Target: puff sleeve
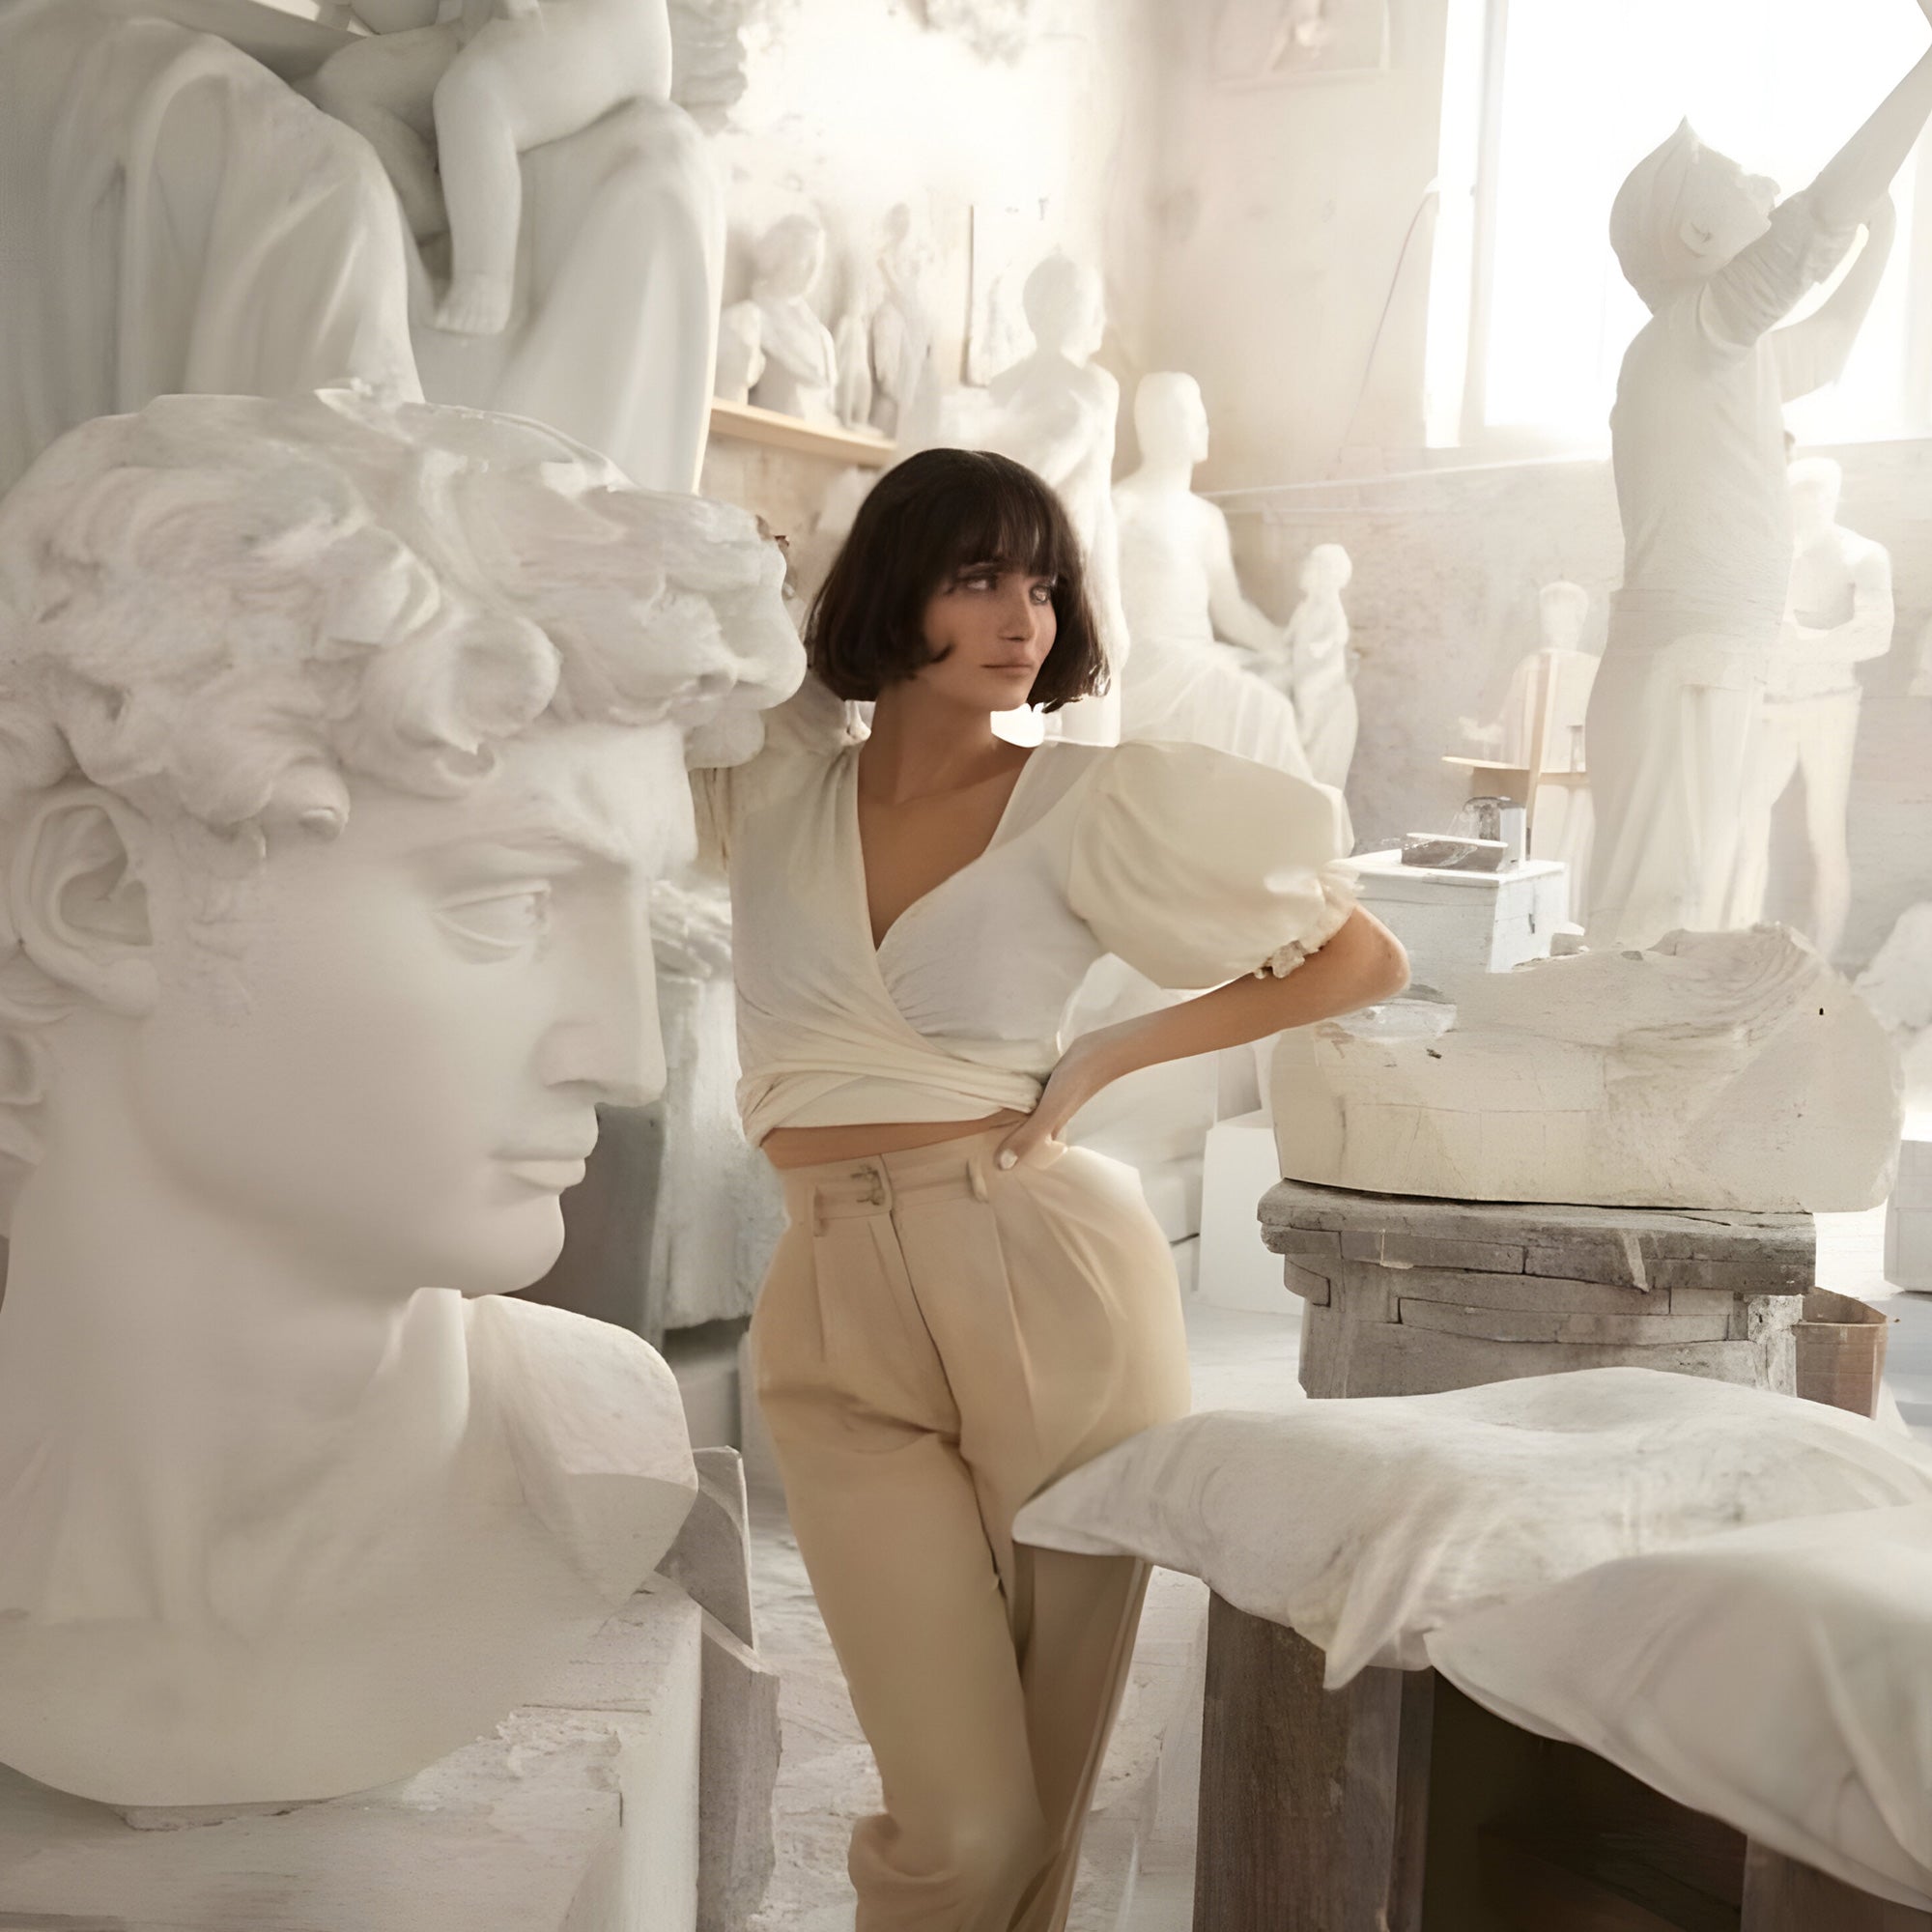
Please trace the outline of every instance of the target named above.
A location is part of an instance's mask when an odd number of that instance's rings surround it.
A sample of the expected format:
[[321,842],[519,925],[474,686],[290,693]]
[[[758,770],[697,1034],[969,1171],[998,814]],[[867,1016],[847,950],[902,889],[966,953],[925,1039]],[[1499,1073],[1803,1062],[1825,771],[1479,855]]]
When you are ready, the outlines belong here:
[[1108,950],[1165,989],[1191,990],[1219,985],[1248,973],[1285,975],[1334,935],[1354,907],[1350,876],[1340,865],[1352,841],[1341,794],[1266,765],[1193,744],[1131,743],[1110,751],[1087,791],[1074,833],[1066,887],[1067,905]]

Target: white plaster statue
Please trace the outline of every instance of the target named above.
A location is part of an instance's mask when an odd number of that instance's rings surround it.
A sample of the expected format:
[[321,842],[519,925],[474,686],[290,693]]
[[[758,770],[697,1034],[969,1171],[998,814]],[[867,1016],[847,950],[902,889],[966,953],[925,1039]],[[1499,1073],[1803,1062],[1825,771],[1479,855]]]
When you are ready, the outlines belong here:
[[1856,988],[1878,1016],[1900,1052],[1905,1070],[1908,1103],[1928,1137],[1932,1137],[1932,900],[1906,907],[1872,960],[1856,981]]
[[826,256],[826,233],[815,214],[796,212],[774,224],[756,244],[752,297],[727,308],[722,325],[717,392],[728,400],[748,400],[759,407],[818,423],[837,422],[838,357],[832,333],[807,298],[821,275]]
[[1858,1211],[1883,1201],[1890,1184],[1902,1117],[1897,1055],[1867,1005],[1806,944],[1778,926],[1740,932],[1672,934],[1651,951],[1589,951],[1455,980],[1449,1007],[1407,1001],[1281,1036],[1272,1066],[1275,1132],[1285,1177],[1360,1190],[1470,1199],[1779,1211]]
[[1143,463],[1115,488],[1122,607],[1134,648],[1122,682],[1122,737],[1200,743],[1278,766],[1302,778],[1310,777],[1293,699],[1249,668],[1256,659],[1278,660],[1284,651],[1283,630],[1245,597],[1236,578],[1227,522],[1219,508],[1191,491],[1192,469],[1208,454],[1209,425],[1198,384],[1184,373],[1156,373],[1144,377],[1135,394],[1135,423]]
[[0,1215],[12,1251],[0,1323],[0,1761],[58,1788],[118,1804],[212,1806],[327,1798],[407,1776],[475,1737],[531,1696],[664,1555],[696,1487],[676,1385],[652,1350],[617,1328],[513,1299],[560,1251],[559,1195],[582,1176],[599,1102],[639,1103],[663,1086],[647,925],[650,881],[693,849],[680,727],[775,701],[801,671],[779,596],[780,556],[738,511],[628,489],[615,469],[536,425],[338,392],[301,400],[176,397],[72,431],[0,503]]
[[1791,465],[1789,477],[1796,543],[1784,630],[1769,668],[1760,730],[1746,792],[1733,924],[1751,924],[1763,916],[1776,806],[1796,776],[1803,774],[1811,879],[1810,938],[1828,959],[1837,952],[1851,903],[1848,809],[1861,696],[1856,665],[1885,655],[1891,647],[1894,617],[1890,559],[1883,546],[1837,524],[1843,470],[1830,458],[1805,458]]
[[1055,715],[1060,736],[1091,742],[1115,742],[1120,734],[1120,689],[1130,635],[1121,602],[1120,548],[1111,488],[1120,387],[1112,375],[1093,362],[1105,329],[1103,295],[1098,274],[1057,251],[1037,265],[1025,283],[1024,309],[1036,348],[991,383],[985,445],[1025,464],[1055,488],[1065,507],[1087,560],[1089,590],[1115,686],[1102,696],[1077,700]]
[[1303,564],[1299,581],[1303,594],[1283,634],[1286,668],[1310,768],[1317,781],[1344,789],[1358,735],[1358,709],[1352,682],[1355,651],[1341,593],[1352,580],[1352,561],[1341,544],[1324,543],[1314,546]]
[[1928,621],[1918,635],[1917,662],[1907,692],[1908,696],[1916,698],[1932,697],[1932,621]]
[[580,132],[616,106],[635,100],[669,101],[672,47],[667,0],[350,0],[353,13],[371,31],[330,56],[314,77],[313,99],[367,138],[396,187],[406,220],[418,242],[447,229],[451,257],[450,283],[436,311],[437,327],[467,334],[496,334],[508,324],[513,298],[523,187],[519,157],[526,150]]
[[[0,123],[9,128],[8,163],[0,169],[0,230],[14,237],[0,304],[0,489],[64,430],[166,393],[303,394],[345,380],[537,419],[608,454],[644,488],[694,490],[706,436],[725,239],[723,181],[698,127],[664,90],[622,101],[579,130],[512,154],[540,64],[516,63],[512,90],[479,124],[495,134],[484,229],[518,236],[509,324],[492,335],[458,334],[436,324],[448,244],[415,241],[370,142],[298,96],[331,56],[352,46],[370,63],[392,56],[407,35],[362,41],[253,0],[140,0],[140,18],[125,0],[28,0],[0,10]],[[660,0],[556,0],[531,18],[484,26],[463,57],[522,35],[582,51],[613,9],[661,50]],[[487,177],[443,168],[457,207]],[[703,10],[675,4],[671,31],[688,39]]]
[[[1886,191],[1932,109],[1932,55],[1927,55],[1806,190],[1776,204],[1776,185],[1704,147],[1687,122],[1630,174],[1611,210],[1610,238],[1626,275],[1653,312],[1625,354],[1611,423],[1613,464],[1625,539],[1625,571],[1589,712],[1587,753],[1598,820],[1587,933],[1592,944],[1643,947],[1674,928],[1716,929],[1725,925],[1762,685],[1781,628],[1792,554],[1780,406],[1836,379],[1875,293],[1894,230]],[[1804,293],[1832,272],[1865,222],[1867,244],[1837,289],[1811,316],[1780,328]]]
[[885,244],[878,258],[875,294],[870,309],[867,348],[872,385],[869,424],[887,437],[897,438],[916,406],[923,386],[930,381],[933,332],[927,285],[935,265],[932,250],[915,223],[911,209],[901,202],[885,216]]
[[[1559,579],[1541,587],[1538,600],[1540,648],[1517,665],[1498,720],[1488,727],[1463,720],[1465,732],[1505,766],[1572,775],[1584,772],[1587,709],[1600,665],[1599,657],[1582,643],[1592,599],[1585,586]],[[1570,867],[1570,917],[1584,919],[1594,833],[1594,803],[1586,784],[1538,782],[1531,805],[1530,850],[1533,858],[1561,860]]]

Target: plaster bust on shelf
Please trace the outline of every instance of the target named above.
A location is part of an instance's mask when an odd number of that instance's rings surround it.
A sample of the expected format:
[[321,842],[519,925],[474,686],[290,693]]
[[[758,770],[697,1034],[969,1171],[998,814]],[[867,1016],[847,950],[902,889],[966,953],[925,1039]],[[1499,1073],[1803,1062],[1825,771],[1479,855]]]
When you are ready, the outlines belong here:
[[0,1322],[0,1761],[56,1787],[125,1805],[220,1805],[329,1797],[408,1775],[492,1727],[643,1580],[677,1531],[696,1486],[676,1385],[659,1356],[625,1331],[507,1297],[551,1265],[602,1101],[641,1102],[663,1086],[648,937],[648,886],[692,846],[680,728],[774,701],[799,675],[775,552],[735,510],[631,490],[611,467],[537,425],[339,392],[293,401],[182,396],[83,426],[48,449],[0,507],[0,1216],[13,1247]]
[[838,361],[832,333],[807,299],[822,273],[826,253],[826,233],[815,215],[802,213],[787,215],[768,229],[756,246],[752,297],[725,309],[721,326],[716,393],[726,401],[743,402],[827,425],[837,419]]
[[[1135,393],[1135,425],[1143,463],[1115,488],[1123,610],[1134,646],[1122,687],[1122,737],[1201,742],[1309,777],[1293,702],[1252,667],[1281,658],[1284,631],[1244,596],[1236,574],[1227,519],[1216,505],[1192,492],[1193,469],[1208,455],[1210,424],[1195,379],[1174,371],[1144,376]],[[1228,645],[1243,646],[1245,659]]]

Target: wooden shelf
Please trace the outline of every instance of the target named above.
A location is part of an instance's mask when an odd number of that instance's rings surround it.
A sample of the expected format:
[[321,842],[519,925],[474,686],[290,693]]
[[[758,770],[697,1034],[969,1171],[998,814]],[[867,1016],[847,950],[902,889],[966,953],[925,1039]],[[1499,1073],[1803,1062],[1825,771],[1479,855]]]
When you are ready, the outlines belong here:
[[893,463],[897,446],[879,435],[850,431],[838,426],[817,424],[751,405],[741,405],[714,398],[710,408],[711,435],[790,451],[838,464],[883,469]]

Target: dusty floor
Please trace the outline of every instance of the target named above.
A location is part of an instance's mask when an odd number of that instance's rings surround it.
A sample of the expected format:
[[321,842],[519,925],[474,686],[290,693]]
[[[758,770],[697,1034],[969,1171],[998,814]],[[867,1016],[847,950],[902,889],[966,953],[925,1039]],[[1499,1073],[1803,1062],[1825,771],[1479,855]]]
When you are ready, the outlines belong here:
[[[1197,1711],[1207,1592],[1195,1579],[1159,1572],[1151,1588],[1130,1684],[1089,1830],[1069,1932],[1186,1932],[1191,1919],[1194,1777],[1198,1770],[1198,1724],[1190,1740],[1188,1720]],[[779,1503],[767,1495],[753,1498],[753,1575],[761,1650],[781,1674],[782,1762],[778,1802],[778,1864],[767,1900],[751,1932],[850,1932],[854,1913],[843,1869],[850,1821],[878,1805],[877,1782]],[[1899,1321],[1891,1331],[1889,1382],[1905,1421],[1921,1439],[1932,1443],[1932,1295],[1900,1295],[1883,1281],[1882,1212],[1820,1218],[1821,1283],[1886,1305]],[[1302,1400],[1294,1376],[1299,1323],[1293,1307],[1276,1316],[1235,1312],[1191,1299],[1187,1315],[1197,1407],[1272,1408]]]

